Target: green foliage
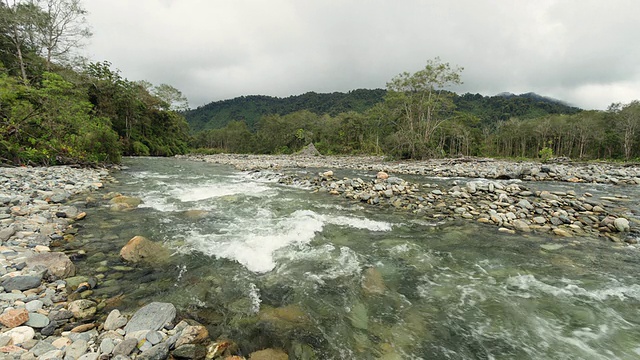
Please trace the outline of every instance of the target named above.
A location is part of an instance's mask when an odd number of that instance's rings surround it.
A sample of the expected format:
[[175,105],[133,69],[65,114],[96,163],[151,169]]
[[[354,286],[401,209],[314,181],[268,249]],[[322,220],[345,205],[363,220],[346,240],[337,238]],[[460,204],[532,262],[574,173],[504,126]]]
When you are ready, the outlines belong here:
[[539,152],[538,154],[541,160],[541,161],[546,162],[553,157],[553,149],[549,146],[553,146],[551,141],[549,141],[547,146],[543,147]]
[[208,129],[223,128],[231,121],[244,121],[250,129],[256,130],[262,117],[270,115],[278,115],[282,116],[304,110],[319,115],[327,114],[335,116],[341,113],[352,111],[361,113],[369,109],[382,100],[386,90],[378,89],[373,90],[359,89],[344,93],[337,92],[326,94],[311,92],[296,96],[292,96],[285,98],[280,98],[265,96],[244,96],[229,100],[213,102],[195,109],[183,112],[192,130],[197,132]]

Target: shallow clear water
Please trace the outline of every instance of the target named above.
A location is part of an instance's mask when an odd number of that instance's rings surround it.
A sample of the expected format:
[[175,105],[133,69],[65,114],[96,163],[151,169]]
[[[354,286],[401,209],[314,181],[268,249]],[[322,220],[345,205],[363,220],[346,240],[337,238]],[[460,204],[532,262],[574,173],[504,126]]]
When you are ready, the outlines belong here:
[[[182,314],[206,324],[213,337],[229,337],[238,343],[243,354],[267,347],[283,347],[292,358],[343,359],[634,359],[640,357],[640,288],[637,277],[640,255],[635,248],[615,248],[606,240],[585,238],[564,240],[545,236],[501,235],[495,227],[465,222],[443,224],[402,212],[358,204],[326,195],[252,179],[247,174],[225,167],[173,159],[128,159],[130,168],[116,175],[120,183],[109,185],[107,190],[138,196],[145,202],[140,208],[129,212],[111,212],[105,205],[92,211],[73,247],[87,249],[88,259],[80,264],[81,272],[104,275],[95,295],[109,297],[121,294],[120,308],[132,308],[149,301],[175,302]],[[173,253],[169,263],[131,268],[117,259],[118,250],[134,235],[142,235],[166,245]],[[609,188],[598,188],[604,195]]]

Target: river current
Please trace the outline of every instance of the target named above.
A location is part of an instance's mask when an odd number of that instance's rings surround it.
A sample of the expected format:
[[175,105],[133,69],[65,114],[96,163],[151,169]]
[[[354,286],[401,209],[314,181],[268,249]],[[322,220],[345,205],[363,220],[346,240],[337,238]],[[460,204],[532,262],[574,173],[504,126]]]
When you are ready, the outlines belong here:
[[[86,250],[88,258],[78,264],[81,274],[98,275],[101,279],[95,295],[119,298],[119,309],[132,309],[151,301],[174,302],[182,316],[192,318],[207,326],[212,337],[233,339],[244,354],[268,347],[284,349],[294,359],[640,359],[640,288],[638,277],[640,253],[636,247],[615,245],[607,240],[591,238],[560,239],[542,235],[503,234],[494,227],[465,221],[445,223],[403,212],[356,203],[328,195],[260,180],[229,167],[175,159],[127,158],[127,169],[114,174],[119,183],[108,184],[106,190],[142,198],[142,205],[133,211],[113,212],[104,204],[92,210],[76,240],[68,247]],[[138,234],[163,244],[173,253],[168,263],[132,266],[117,259],[120,248]],[[630,192],[633,196],[638,190],[601,186],[595,189],[586,185],[535,184],[552,188],[569,186],[577,192]],[[338,177],[354,175],[333,169]],[[362,178],[376,174],[358,173]]]

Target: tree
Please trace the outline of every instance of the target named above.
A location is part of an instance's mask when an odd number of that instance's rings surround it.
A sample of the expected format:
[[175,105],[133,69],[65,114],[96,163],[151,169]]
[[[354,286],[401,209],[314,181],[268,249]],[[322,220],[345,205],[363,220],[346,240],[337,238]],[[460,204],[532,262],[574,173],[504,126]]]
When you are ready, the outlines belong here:
[[609,107],[617,115],[619,128],[623,135],[623,142],[624,156],[627,161],[631,158],[636,140],[636,133],[640,127],[640,101],[636,100],[623,106],[618,105]]
[[394,112],[398,122],[398,127],[394,139],[396,149],[402,154],[407,155],[413,158],[433,156],[439,152],[432,142],[434,132],[447,120],[452,116],[455,107],[452,98],[452,93],[443,91],[448,86],[461,83],[460,74],[463,69],[459,67],[452,68],[448,63],[443,63],[438,57],[428,61],[425,68],[413,74],[406,72],[400,74],[392,79],[387,85],[388,92],[384,102]]
[[83,7],[80,0],[29,0],[29,3],[37,6],[41,9],[43,14],[36,23],[36,32],[35,36],[37,43],[39,54],[45,59],[47,72],[51,69],[51,64],[54,59],[63,62],[69,60],[69,56],[73,50],[82,46],[85,39],[89,38],[92,34],[86,20],[87,11]]
[[14,55],[17,60],[20,71],[20,75],[24,84],[28,84],[25,56],[24,51],[34,46],[33,41],[33,34],[35,33],[36,23],[43,17],[38,7],[30,3],[23,3],[14,0],[11,5],[8,0],[0,4],[0,26],[4,36],[8,39],[15,51]]
[[189,105],[187,99],[179,90],[172,86],[167,84],[161,84],[150,89],[150,92],[159,98],[165,103],[163,106],[164,110],[179,111],[185,111],[189,109]]

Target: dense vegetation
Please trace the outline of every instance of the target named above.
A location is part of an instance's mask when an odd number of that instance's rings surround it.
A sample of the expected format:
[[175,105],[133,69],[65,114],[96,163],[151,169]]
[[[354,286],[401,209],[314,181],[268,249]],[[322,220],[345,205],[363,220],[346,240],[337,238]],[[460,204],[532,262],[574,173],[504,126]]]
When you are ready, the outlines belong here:
[[15,164],[51,164],[119,162],[121,155],[151,155],[166,156],[187,152],[188,125],[182,116],[173,111],[175,106],[182,106],[184,99],[177,90],[165,84],[155,87],[145,82],[132,82],[122,77],[108,62],[80,64],[72,58],[73,52],[90,33],[84,22],[84,12],[78,0],[60,0],[40,1],[16,1],[12,6],[0,2],[0,162]]
[[[284,99],[261,97],[246,97],[207,105],[186,114],[189,121],[198,123],[200,128],[219,126],[195,134],[192,144],[203,152],[216,152],[293,153],[312,142],[322,154],[382,154],[397,158],[422,158],[452,156],[476,156],[542,158],[561,156],[579,159],[632,159],[640,157],[640,102],[636,101],[626,104],[614,104],[606,111],[585,111],[532,93],[520,95],[504,94],[488,97],[477,94],[458,95],[445,89],[450,85],[460,83],[461,68],[453,68],[437,58],[429,61],[424,69],[414,73],[402,73],[389,82],[386,90],[357,90],[363,109],[336,113],[342,107],[329,103],[327,99],[348,99],[351,93],[318,94],[309,93],[302,96],[308,106],[298,111],[301,102],[297,96]],[[204,124],[206,118],[215,119],[212,123]]]
[[244,121],[251,129],[255,129],[260,119],[266,115],[284,115],[304,110],[310,111],[317,114],[327,114],[333,116],[349,111],[362,112],[382,101],[386,92],[382,89],[368,90],[363,88],[345,93],[336,92],[327,94],[311,92],[300,95],[281,98],[260,95],[244,96],[228,100],[214,102],[183,113],[193,131],[199,131],[209,129],[224,128],[230,121]]

